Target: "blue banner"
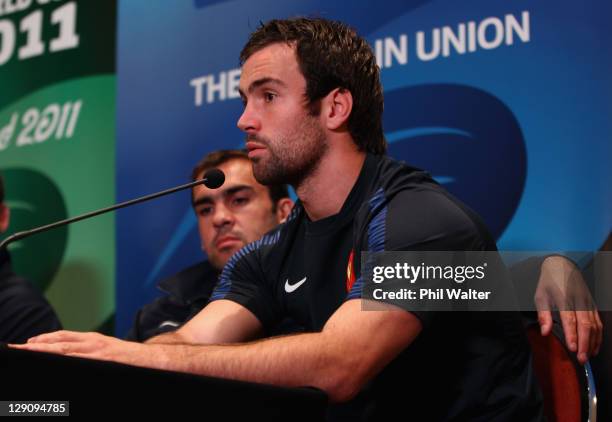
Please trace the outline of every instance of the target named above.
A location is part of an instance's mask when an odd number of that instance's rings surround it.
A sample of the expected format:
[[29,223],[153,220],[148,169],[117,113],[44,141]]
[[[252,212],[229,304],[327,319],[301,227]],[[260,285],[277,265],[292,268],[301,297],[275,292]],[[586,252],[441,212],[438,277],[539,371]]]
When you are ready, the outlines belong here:
[[[312,15],[341,20],[355,27],[371,43],[382,71],[385,99],[384,128],[390,145],[389,154],[430,171],[445,186],[482,215],[497,238],[499,247],[506,250],[598,250],[612,228],[612,192],[605,182],[612,153],[612,53],[609,41],[612,37],[608,19],[612,14],[612,5],[604,0],[578,6],[575,2],[416,1],[377,2],[361,0],[350,2],[308,1],[188,1],[135,0],[119,3],[116,193],[118,202],[185,182],[198,159],[213,149],[243,146],[244,135],[235,127],[242,108],[237,91],[240,72],[237,54],[260,21],[298,15]],[[117,257],[117,335],[125,334],[137,308],[155,298],[157,280],[203,258],[187,192],[119,212],[116,221]]]

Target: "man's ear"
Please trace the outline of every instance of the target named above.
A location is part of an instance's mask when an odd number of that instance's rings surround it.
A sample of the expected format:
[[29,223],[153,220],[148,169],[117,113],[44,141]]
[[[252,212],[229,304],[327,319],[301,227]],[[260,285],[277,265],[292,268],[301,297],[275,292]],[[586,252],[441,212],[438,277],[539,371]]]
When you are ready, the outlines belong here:
[[10,217],[10,211],[8,207],[3,204],[0,204],[0,233],[4,232],[8,229]]
[[290,198],[282,198],[277,202],[276,207],[276,217],[279,224],[285,222],[293,207],[294,203]]
[[347,123],[351,114],[353,105],[352,93],[349,90],[341,88],[334,88],[327,96],[322,99],[322,111],[324,115],[326,126],[329,130],[336,130]]

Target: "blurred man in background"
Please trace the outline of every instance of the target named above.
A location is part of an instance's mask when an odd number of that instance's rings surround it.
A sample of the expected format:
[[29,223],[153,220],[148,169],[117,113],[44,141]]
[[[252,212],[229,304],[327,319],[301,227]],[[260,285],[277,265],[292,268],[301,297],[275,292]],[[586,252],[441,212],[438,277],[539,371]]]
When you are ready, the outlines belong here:
[[161,281],[157,287],[166,294],[152,303],[146,305],[139,310],[127,339],[137,341],[144,341],[154,336],[177,329],[202,309],[206,305],[223,267],[233,254],[247,244],[257,240],[284,220],[293,206],[293,202],[289,197],[287,185],[261,185],[255,180],[247,153],[243,150],[222,150],[208,153],[192,171],[192,179],[196,180],[202,177],[204,173],[212,168],[218,168],[225,173],[225,183],[218,189],[210,189],[201,184],[192,189],[192,203],[197,220],[202,249],[207,255],[208,259],[185,269],[174,275]]
[[[58,330],[62,328],[61,324],[54,310],[41,293],[28,280],[15,274],[12,270],[10,256],[6,249],[0,249],[0,342],[22,342],[35,335]],[[4,203],[4,186],[2,177],[0,174],[0,234],[8,230],[10,219],[10,210]]]

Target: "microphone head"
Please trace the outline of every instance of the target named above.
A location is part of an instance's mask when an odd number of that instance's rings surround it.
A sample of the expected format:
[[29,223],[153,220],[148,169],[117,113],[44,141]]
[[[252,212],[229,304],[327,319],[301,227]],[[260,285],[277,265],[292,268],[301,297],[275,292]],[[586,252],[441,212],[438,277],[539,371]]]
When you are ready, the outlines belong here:
[[216,168],[214,168],[207,171],[203,176],[204,181],[204,185],[210,189],[216,189],[223,185],[225,180],[225,176],[223,172]]

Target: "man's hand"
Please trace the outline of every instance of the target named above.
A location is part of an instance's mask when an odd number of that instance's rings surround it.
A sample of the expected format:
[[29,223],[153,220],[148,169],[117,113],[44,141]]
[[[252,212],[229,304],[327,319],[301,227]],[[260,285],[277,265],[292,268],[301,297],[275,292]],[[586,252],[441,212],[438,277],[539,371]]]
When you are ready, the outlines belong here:
[[57,331],[30,338],[27,343],[8,345],[13,348],[32,351],[43,352],[93,359],[104,360],[140,366],[149,366],[142,358],[148,356],[152,359],[159,356],[144,349],[150,347],[138,343],[125,341],[115,338],[92,332],[85,333],[69,331]]
[[586,363],[588,358],[597,354],[601,346],[603,327],[595,305],[580,271],[570,260],[560,256],[550,256],[543,261],[535,297],[535,302],[542,335],[549,335],[552,330],[553,322],[551,309],[558,308],[567,346],[570,351],[577,353],[577,359],[582,364]]

